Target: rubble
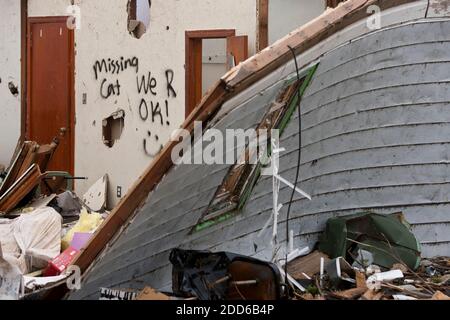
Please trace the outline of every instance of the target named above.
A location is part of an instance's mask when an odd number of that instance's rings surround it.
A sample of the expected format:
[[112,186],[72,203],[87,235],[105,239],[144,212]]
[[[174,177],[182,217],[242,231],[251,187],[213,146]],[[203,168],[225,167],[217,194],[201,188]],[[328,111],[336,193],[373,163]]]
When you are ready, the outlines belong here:
[[50,145],[41,146],[28,140],[19,146],[7,171],[1,173],[0,192],[0,300],[15,300],[35,297],[39,298],[40,294],[64,282],[71,274],[66,270],[77,254],[86,244],[107,215],[106,208],[107,180],[106,175],[102,180],[101,191],[96,187],[92,189],[99,193],[99,198],[92,196],[89,199],[91,205],[95,202],[102,213],[92,211],[72,190],[71,181],[75,178],[64,172],[46,172],[47,167],[58,144],[56,138]]

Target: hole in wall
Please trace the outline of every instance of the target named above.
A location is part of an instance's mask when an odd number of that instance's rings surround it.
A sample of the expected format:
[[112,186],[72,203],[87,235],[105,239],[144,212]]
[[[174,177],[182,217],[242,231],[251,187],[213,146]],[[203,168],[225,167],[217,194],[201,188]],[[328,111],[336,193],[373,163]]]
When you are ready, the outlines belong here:
[[19,86],[15,85],[12,81],[8,83],[8,87],[11,93],[14,97],[17,97],[19,93],[18,87]]
[[128,30],[133,37],[140,39],[149,28],[150,22],[150,16],[151,0],[128,0]]
[[107,118],[103,120],[103,142],[107,147],[112,148],[116,141],[120,139],[123,132],[124,126],[124,122],[125,114],[124,110],[119,110]]

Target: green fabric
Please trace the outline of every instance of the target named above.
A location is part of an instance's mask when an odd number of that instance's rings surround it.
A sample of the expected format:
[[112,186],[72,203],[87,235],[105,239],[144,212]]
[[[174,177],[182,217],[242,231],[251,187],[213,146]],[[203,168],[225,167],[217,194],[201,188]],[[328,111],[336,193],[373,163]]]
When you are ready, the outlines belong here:
[[[409,229],[408,225],[403,221],[402,216],[392,215],[383,215],[372,213],[362,213],[344,217],[336,217],[328,220],[325,231],[321,237],[319,243],[319,250],[327,254],[332,258],[343,257],[352,262],[350,252],[356,251],[356,249],[361,249],[371,252],[374,258],[374,263],[385,268],[391,268],[393,264],[403,262],[410,268],[414,270],[418,268],[420,261],[420,245],[415,237]],[[358,241],[360,244],[353,242]]]

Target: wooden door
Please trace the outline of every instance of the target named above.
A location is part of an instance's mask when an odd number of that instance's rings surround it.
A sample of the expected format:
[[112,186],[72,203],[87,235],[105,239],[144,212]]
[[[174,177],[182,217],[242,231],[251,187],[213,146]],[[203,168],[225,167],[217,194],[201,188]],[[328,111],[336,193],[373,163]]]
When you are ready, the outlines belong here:
[[65,171],[73,174],[74,159],[74,32],[66,27],[67,17],[44,17],[42,18],[29,18],[28,25],[28,57],[27,80],[27,131],[26,138],[41,144],[49,144],[56,136],[60,142],[47,169],[51,171]]

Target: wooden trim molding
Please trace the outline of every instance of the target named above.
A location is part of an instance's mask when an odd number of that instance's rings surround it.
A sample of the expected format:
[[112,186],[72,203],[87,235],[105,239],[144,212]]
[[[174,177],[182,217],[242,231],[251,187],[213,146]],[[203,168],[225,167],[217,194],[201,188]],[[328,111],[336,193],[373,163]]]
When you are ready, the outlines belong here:
[[262,50],[267,47],[268,47],[269,43],[269,33],[268,29],[269,25],[269,0],[258,0],[257,19],[258,22],[257,49],[258,52]]
[[200,30],[186,31],[185,34],[185,107],[185,117],[187,117],[194,109],[202,97],[202,43],[203,39],[216,39],[227,38],[235,35],[235,29],[217,29],[215,30]]

